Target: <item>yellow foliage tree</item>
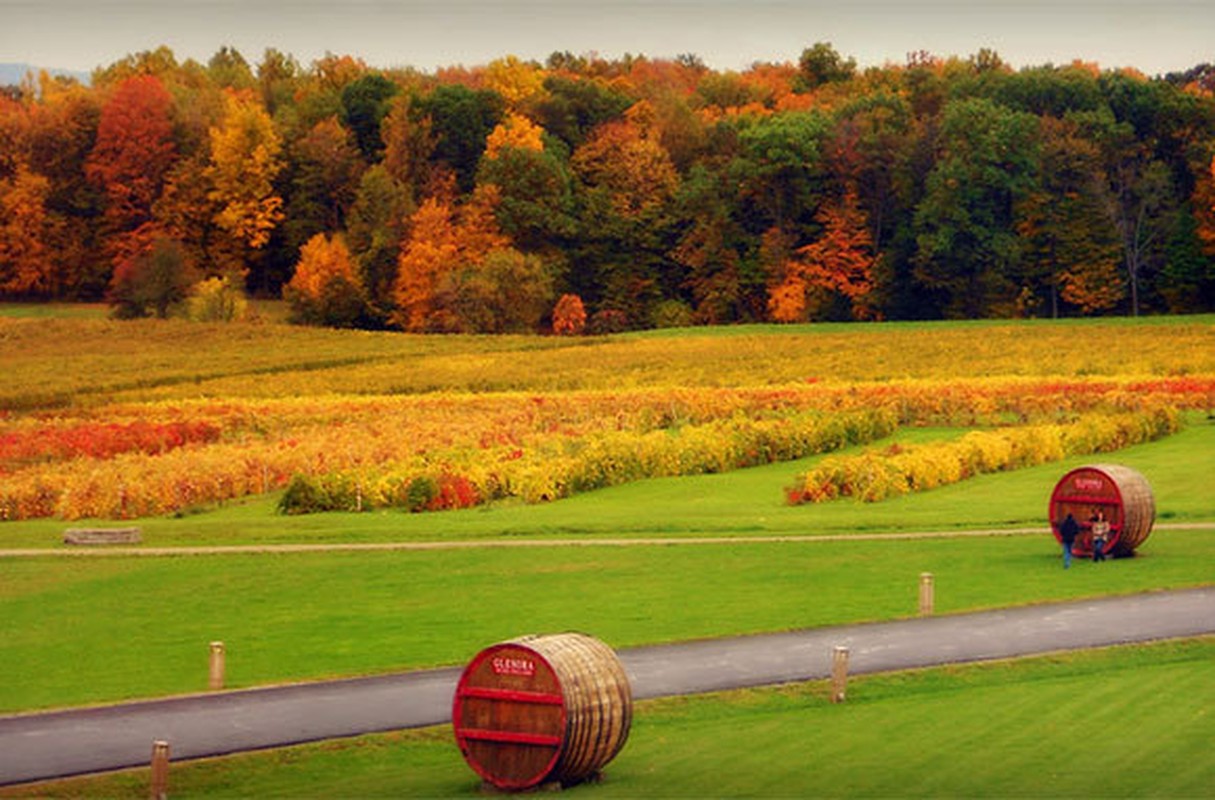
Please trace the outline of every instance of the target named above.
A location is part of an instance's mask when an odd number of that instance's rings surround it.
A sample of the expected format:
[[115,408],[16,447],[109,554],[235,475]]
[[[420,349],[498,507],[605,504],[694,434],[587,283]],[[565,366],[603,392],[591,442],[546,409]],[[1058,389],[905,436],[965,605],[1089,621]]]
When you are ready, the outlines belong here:
[[331,238],[322,233],[314,236],[301,247],[300,258],[288,287],[311,299],[316,300],[322,297],[327,283],[335,276],[340,276],[354,285],[359,285],[360,279],[356,264],[345,242],[344,237],[339,234]]
[[633,108],[628,120],[605,123],[597,128],[587,141],[576,150],[570,161],[575,171],[589,186],[607,190],[617,213],[626,218],[636,218],[660,205],[674,195],[679,183],[679,177],[667,151],[657,139],[650,135],[649,107],[647,103],[640,109]]
[[518,108],[522,105],[535,100],[544,94],[544,71],[538,66],[523,62],[514,55],[509,55],[504,58],[493,61],[485,68],[485,86],[503,96],[510,108]]
[[274,191],[273,180],[283,167],[282,142],[269,116],[260,104],[248,96],[230,92],[225,97],[225,113],[222,126],[210,130],[211,161],[206,174],[212,183],[210,198],[221,206],[215,220],[219,226],[255,250],[267,244],[274,228],[283,219],[282,200]]
[[487,137],[484,158],[497,159],[501,150],[505,147],[541,152],[544,148],[542,139],[543,129],[525,117],[511,112],[501,121]]

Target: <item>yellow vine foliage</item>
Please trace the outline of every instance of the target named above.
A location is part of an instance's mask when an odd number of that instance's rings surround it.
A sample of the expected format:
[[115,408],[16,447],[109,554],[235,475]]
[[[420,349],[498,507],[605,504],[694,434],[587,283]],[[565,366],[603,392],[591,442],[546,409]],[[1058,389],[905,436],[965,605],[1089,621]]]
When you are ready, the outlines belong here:
[[[849,494],[871,500],[947,484],[975,474],[1045,462],[1070,454],[1105,452],[1175,431],[1180,408],[1215,408],[1215,377],[1164,379],[1149,382],[1016,380],[853,384],[536,393],[320,396],[129,403],[43,415],[0,416],[0,520],[48,516],[122,518],[165,513],[283,488],[297,478],[322,488],[343,509],[417,504],[408,487],[420,479],[426,507],[448,507],[508,496],[536,502],[648,477],[698,474],[798,458],[888,436],[900,425],[1005,426],[968,433],[956,441],[826,460],[788,494],[800,502]],[[138,437],[143,428],[166,433]]]

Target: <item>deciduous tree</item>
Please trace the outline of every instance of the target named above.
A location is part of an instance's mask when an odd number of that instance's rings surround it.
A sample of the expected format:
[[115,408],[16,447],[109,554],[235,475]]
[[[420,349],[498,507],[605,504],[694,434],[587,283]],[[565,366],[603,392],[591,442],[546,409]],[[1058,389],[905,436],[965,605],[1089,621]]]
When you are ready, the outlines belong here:
[[176,241],[146,226],[127,240],[133,244],[138,241],[141,245],[138,251],[123,255],[118,262],[107,298],[116,317],[129,319],[152,314],[159,318],[166,318],[171,308],[185,299],[196,279],[196,274],[187,251]]
[[678,185],[678,175],[665,149],[644,125],[630,120],[602,124],[573,155],[571,164],[577,176],[588,186],[606,191],[616,212],[626,218],[635,219],[670,200]]
[[[797,249],[795,257],[786,264],[784,280],[774,288],[769,307],[774,319],[783,322],[798,321],[804,314],[811,317],[834,316],[830,305],[841,305],[848,317],[862,319],[873,316],[867,298],[873,287],[874,250],[864,213],[858,208],[856,195],[848,192],[838,201],[823,205],[817,217],[824,230],[819,239]],[[796,298],[799,289],[804,293],[817,291],[818,298]]]
[[583,302],[578,295],[566,293],[560,297],[552,313],[552,328],[554,335],[578,336],[584,332],[587,320],[587,316]]
[[364,311],[366,296],[357,265],[346,244],[343,236],[318,233],[302,247],[294,276],[284,288],[284,298],[291,307],[293,320],[303,323],[336,327],[351,327],[357,324]]
[[348,130],[333,116],[319,122],[290,148],[290,193],[285,210],[284,233],[287,247],[297,248],[318,233],[334,233],[345,227],[347,213],[357,194],[359,178],[365,166]]
[[369,164],[379,160],[384,150],[384,144],[381,134],[381,123],[389,111],[391,100],[400,90],[396,84],[380,73],[369,73],[346,85],[341,92],[341,101],[344,112],[343,122],[352,131],[359,150]]
[[171,113],[173,100],[159,79],[148,74],[129,78],[119,83],[102,109],[95,144],[85,166],[87,176],[106,195],[105,218],[109,242],[107,250],[116,261],[132,249],[126,239],[153,220],[153,205],[162,192],[165,179],[176,157]]
[[1021,244],[1015,230],[1014,210],[1018,201],[1033,188],[1037,118],[1005,109],[983,99],[952,102],[945,110],[939,144],[939,157],[927,181],[925,196],[916,213],[918,251],[916,277],[929,287],[947,292],[949,314],[973,319],[986,315],[1000,302],[1011,303],[1017,290],[1010,277],[1018,265]]
[[225,114],[222,124],[210,131],[211,160],[206,173],[213,186],[210,196],[220,207],[215,223],[254,251],[269,242],[270,234],[283,218],[282,199],[275,191],[273,181],[283,167],[282,142],[264,108],[248,96],[230,93],[225,96]]
[[52,262],[47,244],[49,222],[46,207],[46,199],[50,191],[50,182],[45,178],[20,165],[12,177],[0,177],[0,295],[21,296],[45,294],[51,287]]
[[434,198],[425,201],[411,219],[409,232],[403,242],[394,291],[395,309],[393,323],[409,331],[455,331],[467,329],[468,322],[459,316],[462,312],[455,300],[459,285],[472,279],[488,255],[494,251],[508,247],[510,241],[499,230],[494,216],[495,192],[491,189],[477,191],[463,206],[456,209]]

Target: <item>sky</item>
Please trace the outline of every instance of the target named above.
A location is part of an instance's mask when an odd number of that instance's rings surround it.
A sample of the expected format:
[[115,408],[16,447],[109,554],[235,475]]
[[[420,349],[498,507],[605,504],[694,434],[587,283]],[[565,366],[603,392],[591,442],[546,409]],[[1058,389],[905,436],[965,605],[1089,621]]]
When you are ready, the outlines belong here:
[[1012,67],[1069,63],[1076,58],[1107,68],[1131,66],[1153,76],[1215,61],[1215,2],[1207,0],[945,0],[437,0],[0,0],[0,62],[88,72],[137,52],[168,45],[180,61],[191,58],[204,63],[222,46],[235,47],[255,66],[268,46],[292,55],[304,66],[327,53],[356,56],[375,68],[413,67],[428,73],[445,66],[476,66],[509,55],[542,61],[555,50],[614,59],[628,53],[661,59],[694,53],[714,70],[743,70],[755,62],[796,62],[803,49],[824,41],[862,67],[905,62],[908,53],[924,50],[939,56],[969,56],[984,48],[994,49]]

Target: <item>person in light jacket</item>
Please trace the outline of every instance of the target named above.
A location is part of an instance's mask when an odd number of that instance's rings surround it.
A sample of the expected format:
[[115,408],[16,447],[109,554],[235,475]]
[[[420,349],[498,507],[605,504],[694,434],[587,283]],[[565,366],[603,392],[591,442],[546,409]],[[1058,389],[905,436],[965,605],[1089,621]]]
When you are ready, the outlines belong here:
[[1095,562],[1106,560],[1105,548],[1108,537],[1110,526],[1104,515],[1103,511],[1098,510],[1091,521],[1091,532],[1092,538],[1093,560]]

